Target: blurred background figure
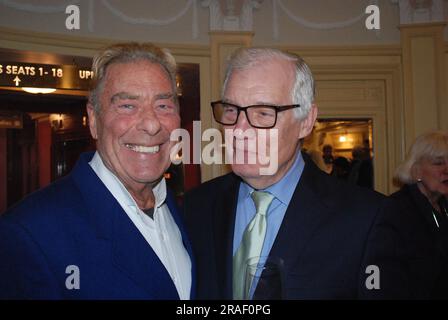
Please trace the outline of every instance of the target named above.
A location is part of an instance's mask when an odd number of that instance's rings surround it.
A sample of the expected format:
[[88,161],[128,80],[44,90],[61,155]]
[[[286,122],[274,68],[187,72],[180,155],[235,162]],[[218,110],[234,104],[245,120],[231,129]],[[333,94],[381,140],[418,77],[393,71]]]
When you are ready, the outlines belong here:
[[333,160],[333,166],[332,175],[340,179],[347,180],[349,176],[350,172],[350,167],[351,167],[350,163],[348,159],[344,157],[337,157],[337,158]]
[[325,169],[324,171],[330,174],[333,170],[333,163],[334,159],[333,154],[333,148],[331,145],[327,144],[325,145],[324,145],[322,150],[323,152],[323,153],[322,157],[325,165]]
[[448,261],[448,220],[447,216],[448,176],[448,131],[434,131],[419,136],[412,145],[406,159],[396,170],[394,182],[402,188],[390,196],[396,200],[402,211],[407,213],[408,221],[402,221],[408,228],[408,242],[415,251],[409,253],[416,258],[410,266],[413,280],[412,286],[415,291],[415,298],[434,299],[448,299],[448,277],[447,273]]
[[372,160],[370,157],[370,153],[362,146],[355,146],[352,151],[352,160],[350,173],[348,178],[349,182],[350,182],[359,186],[373,189],[373,169]]
[[315,164],[319,169],[328,173],[327,171],[327,167],[323,159],[321,152],[317,151],[319,150],[310,149],[308,150],[304,150],[310,157]]

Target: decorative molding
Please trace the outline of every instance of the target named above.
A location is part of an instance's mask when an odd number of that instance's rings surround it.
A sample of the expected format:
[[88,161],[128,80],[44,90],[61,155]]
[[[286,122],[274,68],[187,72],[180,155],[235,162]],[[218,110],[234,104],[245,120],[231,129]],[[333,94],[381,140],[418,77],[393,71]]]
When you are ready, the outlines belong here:
[[[93,33],[94,29],[94,4],[100,4],[107,9],[108,9],[110,13],[124,22],[129,24],[136,25],[165,26],[174,23],[182,17],[192,8],[193,12],[192,25],[192,38],[197,40],[199,32],[198,29],[197,0],[186,0],[185,6],[175,15],[164,19],[140,18],[131,17],[121,11],[112,5],[109,0],[94,1],[90,0],[88,3],[88,30]],[[0,0],[0,4],[17,10],[31,12],[41,14],[64,12],[66,7],[71,4],[79,5],[81,1],[79,0],[74,0],[62,5],[49,6],[21,3],[11,0]]]
[[[242,0],[238,16],[235,11],[236,8],[234,0],[202,0],[201,5],[205,8],[209,8],[209,25],[210,31],[253,31],[253,14],[254,10],[260,8],[261,4],[264,0]],[[225,8],[225,14],[223,14],[223,8]]]
[[[274,39],[278,39],[279,35],[278,18],[278,8],[280,8],[288,17],[290,19],[306,28],[321,30],[337,29],[341,28],[345,28],[350,26],[362,20],[366,16],[364,11],[357,16],[348,19],[343,21],[328,23],[323,23],[313,22],[308,20],[293,13],[284,5],[282,0],[272,0],[273,6],[273,35]],[[368,5],[374,4],[378,6],[378,0],[366,0]]]
[[445,21],[444,12],[444,5],[446,5],[446,1],[442,0],[391,0],[391,3],[399,5],[400,15],[400,24],[412,24],[417,23]]
[[[346,46],[348,45],[340,46],[307,46],[284,45],[280,46],[276,46],[276,48],[286,51],[295,52],[300,53],[301,56],[308,56],[306,57],[315,56],[323,57],[326,56],[345,56],[349,57],[354,56],[385,56],[389,57],[394,56],[401,56],[402,53],[400,45],[372,45]],[[448,49],[448,42],[447,44],[447,51]]]
[[52,6],[28,4],[14,1],[10,0],[0,0],[0,4],[17,10],[30,12],[44,14],[52,13],[65,12],[66,7],[69,5],[78,5],[80,2],[80,0],[75,0],[67,1],[67,3],[60,5],[56,5]]
[[[0,27],[0,48],[23,50],[47,51],[56,53],[74,55],[91,56],[99,49],[112,43],[119,42],[119,39],[113,39],[67,36],[63,35],[25,31],[10,28]],[[175,55],[181,55],[195,57],[210,57],[210,50],[209,46],[201,45],[179,44],[157,43],[155,44],[168,49]]]
[[[406,130],[405,139],[405,146],[408,147],[416,137],[423,132],[432,129],[447,129],[448,118],[448,114],[446,106],[446,71],[445,64],[447,44],[444,40],[443,34],[446,23],[442,22],[433,22],[429,23],[409,24],[404,26],[400,26],[401,36],[403,72],[403,97],[405,126]],[[422,65],[421,61],[426,61]]]

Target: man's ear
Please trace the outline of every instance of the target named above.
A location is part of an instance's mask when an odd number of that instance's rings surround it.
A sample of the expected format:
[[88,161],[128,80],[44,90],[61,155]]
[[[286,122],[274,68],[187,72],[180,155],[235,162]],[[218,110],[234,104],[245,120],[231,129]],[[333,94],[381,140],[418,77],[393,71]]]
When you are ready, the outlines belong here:
[[317,116],[318,112],[317,105],[313,103],[309,112],[307,116],[307,117],[302,120],[301,120],[299,136],[298,138],[300,139],[304,138],[310,134],[313,129]]
[[97,140],[98,136],[97,127],[97,115],[92,104],[91,103],[87,103],[86,109],[88,114],[89,126],[91,135],[93,138],[93,139]]

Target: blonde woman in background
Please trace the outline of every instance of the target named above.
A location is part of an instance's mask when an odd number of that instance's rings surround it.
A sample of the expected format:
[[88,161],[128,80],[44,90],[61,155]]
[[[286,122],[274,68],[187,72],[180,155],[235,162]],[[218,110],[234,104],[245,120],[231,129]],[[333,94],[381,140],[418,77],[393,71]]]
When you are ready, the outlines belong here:
[[404,162],[397,168],[394,179],[396,183],[401,186],[400,190],[390,196],[396,200],[400,207],[406,214],[408,221],[403,221],[404,225],[408,226],[408,241],[411,248],[410,256],[415,257],[411,262],[410,269],[412,276],[412,287],[416,298],[433,299],[448,299],[448,208],[447,204],[448,190],[448,131],[434,131],[419,136],[412,145]]

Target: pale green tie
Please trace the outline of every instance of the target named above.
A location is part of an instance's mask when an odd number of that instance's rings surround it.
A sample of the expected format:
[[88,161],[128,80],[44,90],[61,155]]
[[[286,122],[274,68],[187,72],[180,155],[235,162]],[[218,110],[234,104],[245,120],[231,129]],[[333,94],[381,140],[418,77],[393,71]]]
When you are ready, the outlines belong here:
[[251,195],[256,208],[256,214],[245,230],[241,243],[233,259],[233,298],[236,300],[240,300],[244,298],[245,280],[245,262],[250,258],[260,256],[262,250],[266,232],[266,214],[271,203],[274,198],[274,196],[267,192],[258,191],[254,191]]

